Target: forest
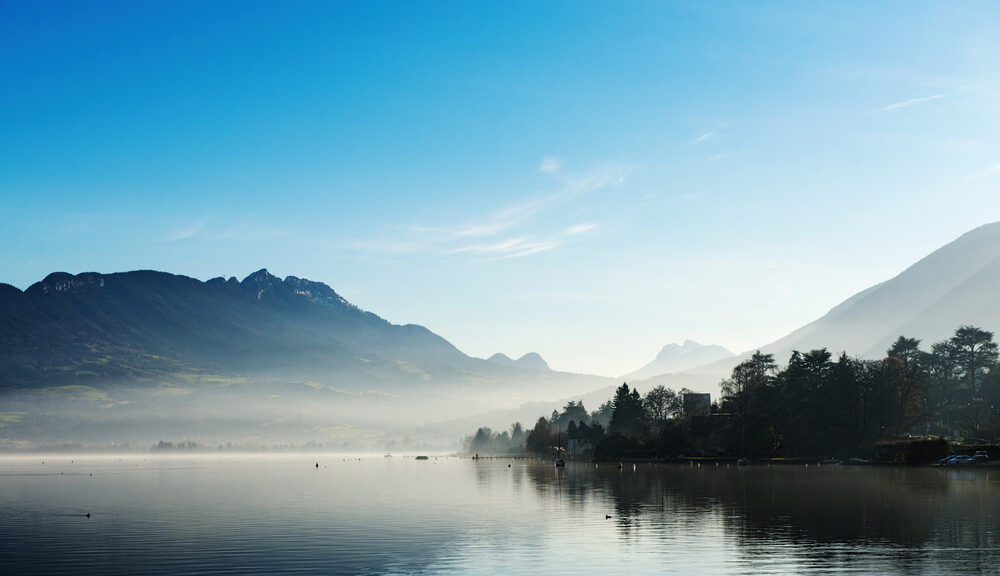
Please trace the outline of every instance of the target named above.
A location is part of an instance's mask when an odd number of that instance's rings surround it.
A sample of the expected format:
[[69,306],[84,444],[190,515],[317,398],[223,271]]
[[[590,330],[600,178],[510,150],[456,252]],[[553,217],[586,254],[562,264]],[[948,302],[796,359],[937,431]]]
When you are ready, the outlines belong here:
[[591,456],[600,460],[626,457],[659,458],[694,456],[766,458],[826,457],[836,458],[861,457],[897,458],[912,445],[933,445],[935,455],[950,443],[995,444],[1000,440],[1000,374],[997,345],[993,333],[974,326],[960,326],[951,338],[922,349],[920,340],[900,335],[880,360],[861,359],[842,353],[836,357],[825,348],[792,353],[782,369],[771,354],[756,352],[732,369],[731,376],[720,383],[721,397],[713,404],[704,395],[657,386],[643,394],[623,382],[611,399],[591,413],[580,402],[571,401],[548,417],[541,417],[529,431],[516,422],[510,432],[497,433],[485,427],[465,439],[464,448],[468,453]]

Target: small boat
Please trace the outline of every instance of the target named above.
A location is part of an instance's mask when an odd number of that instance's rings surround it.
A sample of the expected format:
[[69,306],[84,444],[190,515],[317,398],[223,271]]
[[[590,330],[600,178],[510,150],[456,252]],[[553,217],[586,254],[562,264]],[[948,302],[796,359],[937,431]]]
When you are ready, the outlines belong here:
[[429,460],[429,457],[427,456],[422,455],[421,456],[417,456],[416,455],[415,460]]
[[566,451],[562,446],[562,435],[561,431],[557,431],[557,446],[555,447],[556,457],[554,464],[558,468],[565,467],[565,462],[562,456],[562,452]]
[[737,466],[746,466],[750,465],[751,460],[745,457],[741,457],[737,462]]

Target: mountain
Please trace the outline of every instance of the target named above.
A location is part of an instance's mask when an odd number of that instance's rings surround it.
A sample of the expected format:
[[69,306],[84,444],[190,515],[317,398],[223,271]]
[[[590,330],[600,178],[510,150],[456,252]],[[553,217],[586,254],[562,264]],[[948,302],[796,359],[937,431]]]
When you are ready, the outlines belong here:
[[608,379],[551,371],[538,354],[528,354],[510,365],[469,357],[440,336],[419,325],[395,325],[348,302],[326,284],[292,276],[281,279],[263,269],[242,279],[217,277],[204,282],[189,277],[148,270],[119,273],[54,273],[23,291],[4,283],[0,285],[0,448],[22,442],[59,444],[70,439],[100,443],[187,437],[280,442],[354,441],[392,429],[409,428],[437,420],[563,396],[607,386]]
[[[825,315],[776,341],[760,347],[761,351],[773,354],[779,365],[785,364],[792,352],[826,348],[834,354],[842,352],[871,359],[881,358],[899,335],[920,339],[924,350],[929,350],[931,344],[951,337],[960,325],[973,325],[1000,335],[1000,234],[1000,223],[992,223],[976,228],[918,261],[893,278],[863,290],[833,308]],[[744,354],[691,369],[666,380],[655,378],[643,384],[663,383],[676,389],[681,386],[718,394],[718,381],[729,376],[733,367],[748,355]]]
[[817,320],[762,348],[766,352],[774,353],[778,359],[786,360],[791,351],[825,347],[834,352],[844,351],[869,358],[880,358],[899,335],[921,339],[926,350],[930,344],[950,337],[960,325],[969,324],[1000,333],[1000,243],[1000,223],[993,223],[974,229],[917,262],[892,279],[869,288],[851,297]]
[[703,365],[711,363],[724,358],[732,357],[733,353],[721,346],[715,345],[703,345],[691,340],[686,340],[681,346],[673,342],[663,347],[654,360],[637,370],[622,377],[626,381],[642,380],[658,375],[679,372]]
[[186,371],[267,374],[281,373],[299,377],[312,377],[335,369],[343,382],[354,385],[373,375],[390,382],[412,379],[408,375],[446,366],[464,368],[472,361],[444,339],[417,325],[397,326],[352,305],[325,284],[289,276],[282,281],[264,269],[241,280],[217,278],[205,282],[161,272],[144,271],[110,274],[87,273],[76,275],[55,272],[22,292],[6,284],[0,291],[0,388],[49,384],[105,383],[153,375],[168,375]]
[[508,366],[516,366],[529,369],[549,372],[550,368],[546,361],[537,353],[531,352],[524,355],[516,361],[502,353],[497,353],[490,357],[487,361]]

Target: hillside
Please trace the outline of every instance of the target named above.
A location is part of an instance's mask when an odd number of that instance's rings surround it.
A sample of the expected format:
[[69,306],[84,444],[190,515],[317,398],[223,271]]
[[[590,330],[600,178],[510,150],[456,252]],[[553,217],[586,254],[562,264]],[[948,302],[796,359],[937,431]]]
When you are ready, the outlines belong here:
[[[760,347],[763,352],[774,354],[779,364],[784,364],[793,350],[805,351],[817,348],[826,348],[836,354],[842,352],[867,358],[880,358],[899,335],[921,339],[923,349],[929,350],[931,344],[949,338],[960,325],[971,324],[1000,335],[1000,243],[1000,222],[976,228],[918,261],[893,278],[863,290],[833,308],[825,315],[778,340]],[[718,394],[718,381],[728,376],[735,365],[747,356],[743,354],[703,365],[678,374],[650,378],[640,384],[644,388],[660,383],[677,388],[684,386],[696,390]]]
[[824,347],[836,352],[844,351],[870,358],[881,357],[899,335],[920,338],[928,348],[930,343],[949,338],[958,326],[969,323],[994,332],[1000,331],[1000,294],[996,291],[1000,283],[1000,222],[974,229],[917,262],[892,279],[860,292],[834,308],[821,318],[762,348],[784,361],[791,351]]
[[354,306],[324,284],[290,276],[282,280],[262,269],[242,280],[217,278],[205,282],[161,272],[143,271],[112,274],[52,274],[22,292],[8,285],[0,294],[0,388],[54,384],[86,384],[120,382],[138,378],[173,375],[187,371],[266,376],[280,372],[290,377],[309,378],[335,371],[341,383],[356,387],[374,376],[386,383],[411,382],[414,371],[454,371],[469,368],[474,362],[441,337],[418,325],[397,326]]
[[0,392],[4,410],[0,416],[0,446],[17,442],[58,443],[70,438],[98,442],[195,436],[224,439],[256,438],[299,442],[328,439],[346,441],[493,408],[515,406],[528,401],[550,400],[608,385],[607,379],[550,371],[538,354],[530,354],[509,365],[469,357],[429,329],[415,325],[396,325],[356,307],[325,284],[291,276],[282,280],[263,269],[241,280],[217,278],[206,281],[155,271],[69,274],[55,273],[23,290],[0,284]]

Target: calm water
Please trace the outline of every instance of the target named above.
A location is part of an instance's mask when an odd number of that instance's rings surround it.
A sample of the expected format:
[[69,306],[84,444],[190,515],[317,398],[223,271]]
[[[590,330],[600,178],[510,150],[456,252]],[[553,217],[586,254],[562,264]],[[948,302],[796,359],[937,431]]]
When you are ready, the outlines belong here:
[[640,465],[637,470],[570,462],[562,471],[543,463],[447,459],[369,458],[346,461],[339,456],[209,456],[191,457],[0,457],[0,571],[4,574],[459,574],[971,574],[1000,572],[1000,470],[955,470],[836,467],[705,467]]

